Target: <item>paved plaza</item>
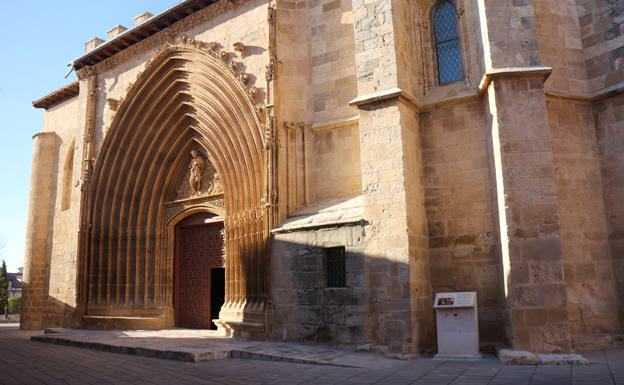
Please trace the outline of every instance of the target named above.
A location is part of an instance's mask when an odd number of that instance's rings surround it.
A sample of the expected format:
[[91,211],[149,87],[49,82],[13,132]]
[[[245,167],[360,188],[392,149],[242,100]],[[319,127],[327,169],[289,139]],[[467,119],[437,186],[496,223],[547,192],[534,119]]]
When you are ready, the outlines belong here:
[[[367,355],[363,358],[341,351],[334,351],[336,359],[332,357],[331,349],[311,348],[310,362],[319,359],[319,353],[323,351],[325,360],[334,360],[334,365],[315,365],[242,358],[220,359],[195,363],[130,355],[36,341],[32,341],[30,337],[41,333],[19,331],[16,324],[0,324],[0,331],[0,383],[5,384],[284,384],[422,384],[485,385],[564,384],[593,385],[624,384],[624,348],[583,353],[593,363],[589,365],[533,366],[505,366],[493,357],[472,361],[444,361],[425,358],[414,360],[389,360],[378,356],[378,364]],[[267,352],[275,354],[277,345],[268,345]],[[245,346],[262,347],[262,343],[249,343]],[[337,366],[350,363],[366,367]]]

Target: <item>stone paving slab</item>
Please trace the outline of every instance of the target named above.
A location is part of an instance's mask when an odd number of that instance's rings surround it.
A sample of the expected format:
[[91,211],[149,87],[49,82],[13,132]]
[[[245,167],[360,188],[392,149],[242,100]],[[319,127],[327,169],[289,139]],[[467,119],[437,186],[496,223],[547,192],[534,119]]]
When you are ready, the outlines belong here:
[[[588,365],[504,365],[492,355],[478,360],[462,361],[435,360],[431,358],[409,360],[389,360],[392,365],[375,365],[375,360],[380,361],[385,357],[373,356],[373,362],[359,361],[367,367],[348,367],[332,365],[304,365],[295,363],[234,358],[205,361],[197,363],[121,354],[114,354],[101,351],[49,343],[32,342],[31,337],[42,332],[20,331],[17,324],[9,325],[0,324],[0,384],[54,385],[59,384],[101,385],[105,384],[124,385],[150,384],[287,385],[373,384],[380,385],[542,385],[624,385],[624,347],[582,353],[592,362]],[[142,338],[138,335],[125,336],[124,338]]]
[[90,330],[68,329],[49,329],[45,334],[32,336],[31,340],[87,348],[111,352],[191,362],[198,362],[231,358],[251,359],[282,362],[362,368],[385,368],[395,366],[399,361],[370,353],[352,352],[324,347],[312,346],[273,342],[241,340],[237,338],[225,337],[213,330],[174,329],[149,331],[137,330]]

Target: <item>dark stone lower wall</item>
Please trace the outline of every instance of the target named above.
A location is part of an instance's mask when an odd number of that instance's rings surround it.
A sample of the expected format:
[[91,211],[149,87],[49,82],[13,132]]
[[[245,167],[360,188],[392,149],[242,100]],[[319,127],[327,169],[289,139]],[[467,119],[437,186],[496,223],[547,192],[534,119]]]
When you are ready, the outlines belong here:
[[[279,234],[273,236],[271,263],[272,301],[271,315],[267,326],[268,338],[275,340],[321,343],[335,345],[352,345],[365,343],[368,311],[368,284],[366,279],[364,250],[365,244],[363,227],[358,225],[298,231]],[[327,287],[326,248],[344,246],[346,276],[345,287]]]

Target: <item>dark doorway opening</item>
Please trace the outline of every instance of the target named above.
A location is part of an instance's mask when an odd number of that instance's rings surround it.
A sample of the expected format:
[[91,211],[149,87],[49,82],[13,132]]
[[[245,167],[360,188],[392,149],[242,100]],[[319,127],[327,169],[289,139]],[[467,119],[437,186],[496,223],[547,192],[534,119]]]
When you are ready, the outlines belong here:
[[[211,271],[211,320],[218,319],[220,310],[224,303],[225,295],[225,268],[213,268]],[[212,321],[210,329],[216,330],[217,326]]]
[[187,328],[216,329],[212,319],[218,318],[219,311],[224,302],[225,286],[225,268],[224,229],[222,218],[210,213],[201,213],[190,216],[179,223],[175,228],[175,271],[174,296],[175,326]]

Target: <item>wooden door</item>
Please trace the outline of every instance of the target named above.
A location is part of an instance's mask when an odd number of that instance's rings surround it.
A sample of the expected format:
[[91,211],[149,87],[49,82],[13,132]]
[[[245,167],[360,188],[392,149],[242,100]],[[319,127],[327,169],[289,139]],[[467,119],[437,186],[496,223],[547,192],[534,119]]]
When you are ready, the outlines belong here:
[[203,223],[211,218],[205,214],[192,216],[185,220],[176,227],[176,280],[174,297],[175,315],[175,323],[178,327],[211,329],[211,320],[218,317],[213,308],[211,312],[211,302],[218,301],[220,298],[211,299],[211,284],[212,269],[224,267],[223,222]]

